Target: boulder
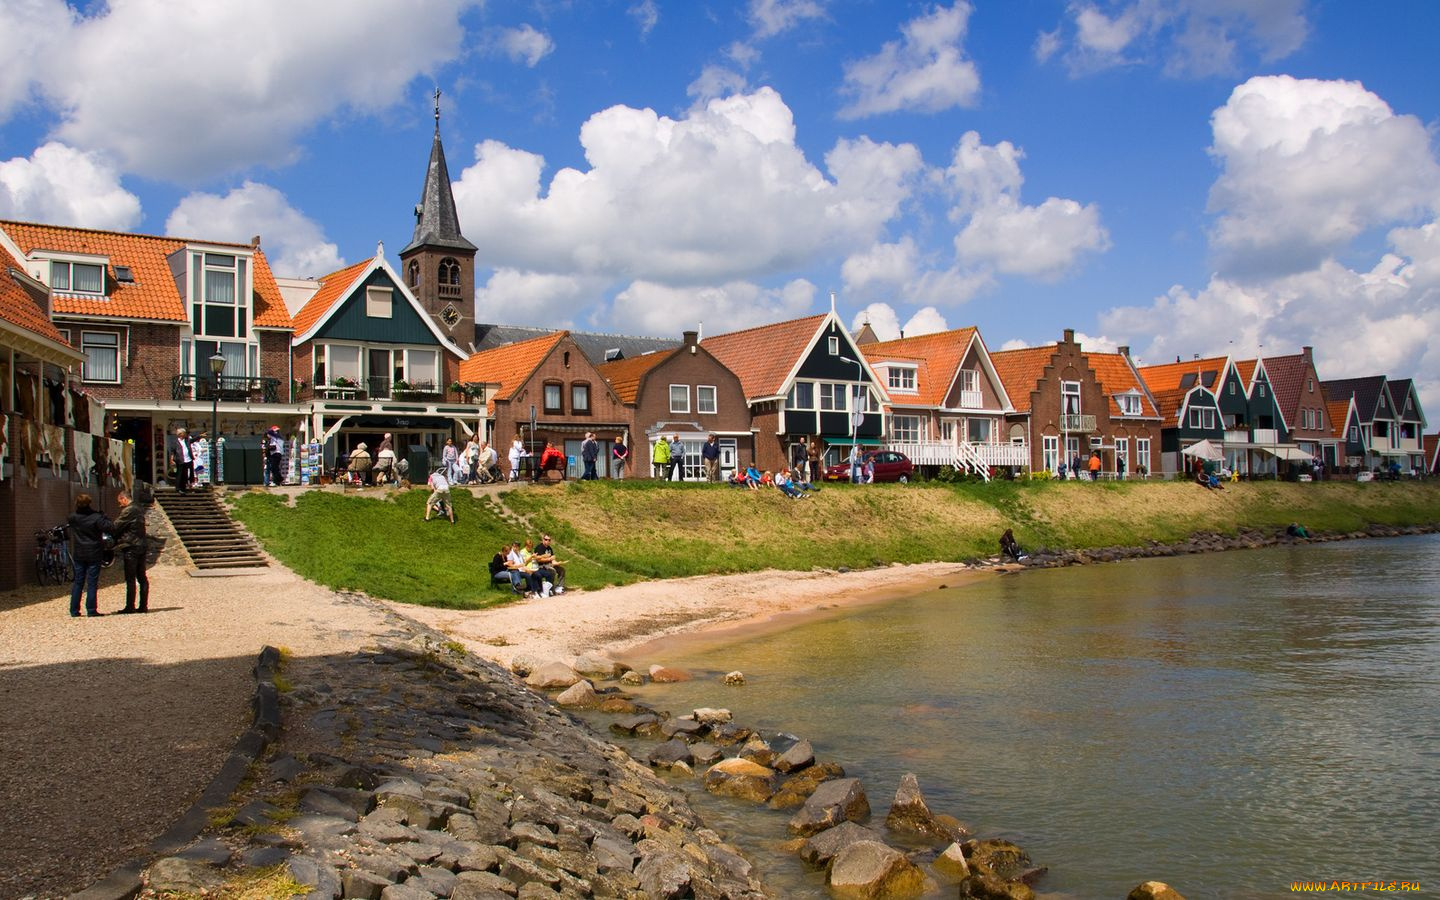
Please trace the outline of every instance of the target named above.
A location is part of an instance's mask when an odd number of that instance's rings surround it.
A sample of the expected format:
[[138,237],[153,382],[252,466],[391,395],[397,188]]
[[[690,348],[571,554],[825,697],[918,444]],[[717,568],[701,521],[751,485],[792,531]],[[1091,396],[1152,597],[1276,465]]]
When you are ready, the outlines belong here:
[[697,742],[689,746],[691,763],[701,766],[709,766],[723,759],[723,754],[719,747],[707,742]]
[[581,680],[579,674],[568,665],[560,661],[551,661],[532,670],[525,678],[526,686],[542,690],[551,690],[567,688]]
[[800,740],[774,760],[773,767],[778,771],[784,774],[792,773],[811,766],[815,760],[813,747],[809,741]]
[[829,876],[830,889],[835,896],[846,898],[902,898],[919,896],[924,888],[924,874],[901,852],[876,841],[858,841],[847,846],[837,854],[831,865]]
[[767,804],[773,809],[790,809],[802,806],[821,783],[844,776],[844,768],[835,763],[820,763],[808,767],[784,780]]
[[733,718],[731,711],[723,708],[697,708],[692,711],[691,717],[705,725],[711,727],[731,722]]
[[679,737],[683,739],[696,739],[707,729],[704,724],[692,718],[686,717],[667,719],[661,726],[661,733],[667,737]]
[[715,743],[723,745],[733,745],[745,741],[753,735],[752,730],[732,722],[711,727],[709,738]]
[[613,659],[597,651],[590,651],[577,657],[572,668],[581,675],[601,679],[612,679],[616,678],[629,668]]
[[651,766],[657,768],[672,768],[677,763],[684,762],[688,764],[691,759],[691,749],[689,744],[679,738],[673,738],[653,748],[646,761]]
[[951,817],[937,816],[931,812],[918,786],[918,781],[913,773],[906,773],[901,780],[886,820],[886,827],[899,834],[921,836],[937,841],[960,842],[970,836],[967,830]]
[[380,900],[433,900],[438,895],[407,882],[402,884],[395,884],[385,887],[380,895]]
[[689,894],[692,876],[688,856],[682,852],[661,850],[644,857],[635,868],[634,873],[639,880],[640,888],[648,898],[659,898],[663,900],[676,900]]
[[801,836],[809,836],[847,821],[858,822],[869,816],[870,808],[862,786],[858,778],[841,778],[821,783],[789,822],[788,827],[791,833]]
[[745,683],[745,676],[739,670],[730,672],[723,676],[722,680],[725,685],[732,686],[743,686]]
[[861,841],[883,842],[881,835],[869,828],[850,822],[843,822],[838,825],[803,840],[796,852],[803,862],[814,867],[825,867],[842,850],[852,844]]
[[341,875],[343,896],[347,898],[357,898],[357,900],[379,900],[383,891],[392,883],[378,875],[362,869],[347,869]]
[[620,718],[610,724],[610,730],[614,733],[625,736],[651,736],[659,734],[659,717],[651,713],[642,713]]
[[932,867],[944,878],[949,881],[959,883],[970,875],[970,869],[959,843],[952,843],[931,863]]
[[1127,896],[1126,900],[1184,900],[1183,896],[1166,883],[1157,881],[1147,881],[1134,888]]
[[632,669],[624,672],[620,677],[620,682],[625,685],[634,686],[642,685],[645,682],[643,676],[638,672]]
[[724,760],[711,767],[704,776],[705,790],[718,795],[727,796],[762,804],[773,794],[775,773],[772,769],[744,759],[735,758]]
[[525,678],[535,670],[546,664],[549,660],[542,659],[531,654],[517,654],[510,662],[510,671],[521,678]]
[[973,871],[982,876],[990,876],[1000,881],[1010,881],[1018,878],[1030,864],[1030,859],[1024,850],[1011,842],[998,839],[988,840],[968,840],[961,845],[968,864]]
[[769,768],[776,758],[776,754],[767,742],[758,737],[753,737],[744,744],[739,752],[739,757]]
[[555,699],[557,705],[568,708],[589,709],[598,707],[601,701],[592,684],[587,680],[581,679],[560,693]]
[[197,894],[218,887],[225,880],[212,866],[203,861],[178,857],[167,857],[159,860],[151,866],[147,874],[147,881],[152,891]]
[[603,697],[600,702],[598,708],[600,712],[624,715],[632,715],[640,712],[641,707],[632,700],[622,697]]
[[649,670],[649,675],[652,682],[659,683],[676,683],[690,681],[692,677],[689,673],[682,670],[670,668],[658,665],[652,665]]

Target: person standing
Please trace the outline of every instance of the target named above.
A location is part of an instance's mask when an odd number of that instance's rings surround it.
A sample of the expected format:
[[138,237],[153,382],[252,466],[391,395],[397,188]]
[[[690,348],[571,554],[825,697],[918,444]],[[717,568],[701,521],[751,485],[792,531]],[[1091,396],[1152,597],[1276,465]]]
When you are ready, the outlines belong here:
[[712,434],[707,439],[702,448],[702,459],[706,482],[714,483],[719,480],[719,458],[718,437]]
[[809,482],[818,483],[822,480],[820,439],[818,435],[812,440],[807,442],[807,455],[810,475]]
[[621,435],[617,435],[611,448],[611,456],[613,477],[617,480],[623,480],[625,467],[629,457],[628,448],[624,443]]
[[530,455],[524,446],[521,438],[517,436],[512,442],[508,452],[508,461],[510,466],[509,481],[514,482],[519,479],[521,463],[523,458]]
[[1088,464],[1088,469],[1092,482],[1098,481],[1098,479],[1102,465],[1098,451],[1092,451]]
[[459,449],[455,444],[453,437],[447,437],[442,452],[442,463],[445,469],[446,477],[450,483],[461,483],[459,467]]
[[192,485],[194,474],[194,459],[192,449],[186,429],[182,427],[176,429],[173,437],[169,442],[168,451],[170,466],[175,472],[175,488],[182,493],[188,491]]
[[463,456],[466,482],[472,484],[479,482],[479,468],[481,444],[476,437],[472,436],[467,442]]
[[790,470],[793,477],[797,477],[803,480],[808,462],[808,439],[802,435],[799,443],[792,444],[790,448]]
[[270,487],[281,486],[284,482],[281,472],[281,466],[284,449],[284,440],[277,425],[271,425],[263,440],[266,457],[266,484]]
[[684,474],[683,465],[685,453],[683,444],[677,435],[672,434],[669,444],[670,460],[667,481],[678,479],[684,481]]
[[91,617],[101,616],[97,604],[98,582],[104,554],[104,534],[114,534],[115,527],[109,518],[93,509],[90,493],[77,494],[75,511],[68,516],[67,523],[72,539],[72,559],[74,563],[74,577],[71,594],[70,615],[79,618],[82,589],[85,593],[86,614]]
[[1125,476],[1126,463],[1124,457],[1117,457],[1116,464],[1116,472],[1117,480],[1124,481]]
[[121,510],[115,521],[116,553],[122,562],[126,584],[126,599],[124,608],[118,612],[123,614],[148,612],[149,583],[146,568],[148,546],[146,530],[146,510],[142,505],[134,503],[127,492],[122,491],[116,497]]
[[596,463],[600,452],[598,442],[593,432],[586,432],[581,448],[581,455],[583,463],[583,469],[582,480],[596,480],[598,476],[596,470]]
[[671,454],[670,445],[662,434],[657,440],[652,452],[652,461],[655,477],[668,480],[671,472]]

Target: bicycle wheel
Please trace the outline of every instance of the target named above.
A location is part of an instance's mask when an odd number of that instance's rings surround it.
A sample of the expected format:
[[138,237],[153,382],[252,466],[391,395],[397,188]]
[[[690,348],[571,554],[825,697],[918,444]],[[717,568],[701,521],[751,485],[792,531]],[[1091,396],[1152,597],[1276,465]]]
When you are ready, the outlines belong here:
[[72,583],[75,575],[75,564],[69,553],[66,544],[61,544],[58,549],[57,560],[59,569],[58,584]]
[[39,585],[46,586],[49,576],[48,564],[46,551],[43,547],[37,550],[35,558],[35,566],[37,581]]

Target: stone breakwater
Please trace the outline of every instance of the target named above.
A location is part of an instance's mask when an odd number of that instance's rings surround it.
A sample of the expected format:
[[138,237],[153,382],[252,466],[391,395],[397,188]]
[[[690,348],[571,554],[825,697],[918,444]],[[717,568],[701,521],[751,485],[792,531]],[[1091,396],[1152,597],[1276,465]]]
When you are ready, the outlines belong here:
[[286,660],[279,675],[283,730],[229,806],[212,811],[210,828],[189,848],[153,863],[146,873],[145,895],[214,892],[255,868],[276,867],[270,877],[297,882],[308,898],[504,900],[512,897],[755,898],[770,896],[742,854],[705,826],[681,794],[623,752],[516,682],[511,674],[465,652],[462,647],[397,615],[373,650],[355,655]]

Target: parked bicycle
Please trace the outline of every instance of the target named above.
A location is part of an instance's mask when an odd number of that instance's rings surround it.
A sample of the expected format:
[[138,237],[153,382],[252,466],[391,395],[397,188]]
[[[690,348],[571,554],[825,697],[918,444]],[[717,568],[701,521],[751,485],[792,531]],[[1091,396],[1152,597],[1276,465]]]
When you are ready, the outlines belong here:
[[37,578],[40,585],[51,583],[58,585],[74,582],[74,567],[70,554],[66,533],[67,525],[61,524],[48,529],[35,532],[37,543],[35,562]]

